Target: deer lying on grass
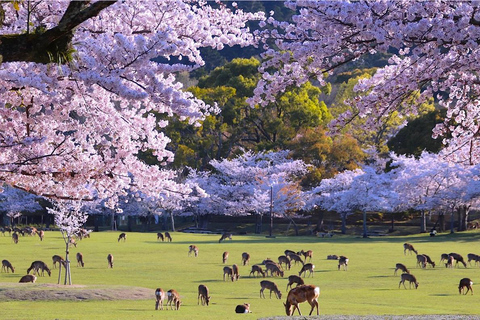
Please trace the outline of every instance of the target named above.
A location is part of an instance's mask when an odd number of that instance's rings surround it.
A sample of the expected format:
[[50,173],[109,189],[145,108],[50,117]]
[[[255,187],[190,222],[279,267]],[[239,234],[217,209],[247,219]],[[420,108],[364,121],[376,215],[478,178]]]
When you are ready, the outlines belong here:
[[12,241],[16,244],[18,244],[18,238],[19,240],[18,233],[14,232],[12,235]]
[[298,253],[296,254],[300,255],[300,254],[304,256],[304,259],[305,263],[308,257],[310,262],[313,256],[313,251],[311,250],[306,251],[302,250]]
[[288,270],[290,270],[291,266],[290,260],[287,256],[283,255],[282,255],[278,257],[278,262],[281,267],[283,263],[284,265],[285,263],[285,268]]
[[397,275],[397,270],[401,270],[403,274],[404,273],[405,273],[409,274],[410,272],[405,265],[401,264],[402,263],[397,263],[396,266],[394,273],[394,275]]
[[47,271],[47,273],[50,277],[51,275],[51,271],[46,264],[42,261],[35,261],[31,264],[30,268],[27,269],[27,273],[28,275],[30,271],[33,270],[33,273],[36,274],[40,275],[40,268],[41,270],[41,276],[44,276],[44,271]]
[[224,264],[227,262],[229,256],[229,252],[225,251],[222,256],[222,260]]
[[107,259],[108,264],[109,268],[113,268],[114,260],[114,258],[112,254],[108,254]]
[[5,270],[6,273],[8,273],[10,268],[13,274],[15,269],[12,265],[8,260],[2,260],[2,273]]
[[188,256],[190,256],[193,251],[195,257],[199,256],[198,255],[199,250],[197,246],[195,245],[190,245],[189,248]]
[[416,279],[415,276],[412,275],[407,273],[403,273],[402,275],[401,273],[401,279],[399,283],[399,289],[402,283],[403,285],[406,290],[405,281],[409,281],[409,288],[411,288],[411,284],[414,283],[415,285],[415,289],[417,289],[419,284]]
[[311,315],[316,306],[317,311],[317,315],[319,315],[318,300],[320,293],[320,288],[313,285],[300,285],[290,290],[287,296],[286,304],[285,302],[284,304],[287,316],[292,316],[297,309],[300,316],[302,315],[300,310],[298,304],[306,301],[310,304],[311,308],[309,315]]
[[[170,305],[171,309],[179,310],[181,303],[179,295],[177,291],[173,289],[170,289],[167,293],[168,300],[167,301],[167,306]],[[173,307],[172,305],[173,303]]]
[[169,242],[172,242],[172,238],[169,232],[165,232],[165,240]]
[[264,266],[266,266],[266,272],[267,276],[269,271],[270,271],[270,275],[273,277],[275,273],[275,275],[283,277],[284,276],[284,272],[285,271],[281,270],[281,267],[275,263],[268,263]]
[[471,267],[471,261],[473,260],[475,265],[480,262],[480,256],[476,254],[472,253],[467,254],[468,262],[470,265]]
[[65,268],[66,266],[66,262],[63,257],[62,257],[58,255],[53,255],[52,257],[52,261],[55,269],[56,267],[57,262],[60,266],[60,262]]
[[306,272],[309,271],[309,277],[312,276],[313,278],[313,274],[315,266],[313,264],[309,263],[308,263],[304,265],[299,273],[299,276],[301,276],[303,272],[305,277],[306,276]]
[[292,284],[295,283],[298,285],[296,286],[303,285],[304,285],[304,282],[302,278],[298,276],[294,275],[290,275],[288,278],[288,282],[289,281],[287,285],[286,290],[288,290],[289,286],[292,290]]
[[235,309],[235,312],[238,313],[251,313],[250,308],[250,304],[246,303],[242,305],[237,305]]
[[260,298],[261,298],[263,294],[263,298],[265,298],[264,291],[265,289],[269,289],[270,291],[270,298],[271,300],[272,291],[274,292],[278,299],[281,299],[282,294],[278,288],[278,287],[274,282],[266,280],[264,280],[260,282],[261,287],[260,292]]
[[30,282],[35,283],[35,282],[37,278],[35,275],[28,275],[30,274],[22,276],[19,282],[20,283],[26,283]]
[[414,254],[418,254],[418,251],[414,249],[413,245],[408,243],[404,243],[403,248],[404,246],[404,255],[406,255],[406,253],[407,249],[410,253],[411,255],[412,253],[412,251],[416,253]]
[[79,252],[76,254],[77,266],[79,266],[84,267],[83,254]]
[[157,288],[155,292],[156,302],[155,306],[155,310],[158,310],[160,305],[160,309],[163,310],[163,304],[165,297],[165,293],[163,289],[159,288]]
[[239,277],[240,277],[239,274],[239,269],[237,265],[235,264],[232,265],[233,276],[232,281],[238,281]]
[[248,264],[249,264],[250,258],[250,254],[246,252],[243,252],[242,255],[242,262],[244,266]]
[[126,233],[121,233],[118,238],[117,242],[118,242],[123,239],[124,243],[126,240]]
[[157,233],[157,240],[161,240],[163,242],[164,241],[164,237],[162,233],[158,232],[160,233]]
[[210,299],[208,287],[202,284],[200,285],[199,285],[198,289],[197,306],[199,303],[201,299],[202,306],[206,304],[208,307]]
[[459,287],[459,293],[462,294],[463,290],[464,292],[466,287],[467,291],[463,293],[466,295],[470,289],[472,296],[473,294],[473,289],[472,284],[473,286],[473,282],[471,279],[467,278],[464,278],[460,280]]
[[427,260],[425,256],[423,255],[419,255],[415,256],[417,257],[417,267],[420,266],[422,268],[426,268],[427,262]]
[[264,278],[265,278],[265,273],[260,266],[256,265],[253,265],[251,271],[249,275],[250,277],[253,274],[256,278],[255,273],[256,271],[258,277],[259,273],[260,275],[261,273]]
[[340,267],[343,266],[344,271],[347,271],[348,265],[349,258],[348,260],[348,258],[344,256],[340,256],[339,259],[338,270],[340,270]]
[[467,266],[465,261],[464,260],[463,256],[459,255],[461,254],[454,253],[450,253],[449,256],[454,257],[452,258],[456,261],[455,266],[457,266],[460,261],[464,266],[466,268]]
[[41,231],[37,231],[37,233],[41,241],[43,241],[44,237],[44,233],[45,234],[43,230],[39,230]]
[[223,233],[220,239],[219,238],[219,243],[224,240],[228,239],[232,240],[232,233]]
[[223,280],[226,281],[226,277],[225,277],[227,274],[227,280],[230,276],[232,283],[234,280],[234,276],[233,269],[231,267],[225,266],[223,269]]

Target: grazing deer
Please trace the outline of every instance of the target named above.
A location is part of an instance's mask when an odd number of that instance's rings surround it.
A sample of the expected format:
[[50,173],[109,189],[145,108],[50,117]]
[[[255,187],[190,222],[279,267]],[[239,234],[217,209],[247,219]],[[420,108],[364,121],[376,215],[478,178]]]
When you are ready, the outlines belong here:
[[43,241],[44,237],[44,233],[45,234],[43,230],[39,230],[41,231],[37,231],[37,233],[41,241]]
[[77,245],[76,240],[74,238],[70,238],[69,243],[70,244],[74,246],[76,249]]
[[313,274],[315,266],[313,264],[309,263],[308,263],[304,265],[299,273],[299,276],[301,276],[303,272],[305,277],[307,271],[309,271],[309,276],[310,278],[310,274],[313,278]]
[[172,242],[172,238],[169,232],[165,232],[165,238],[168,242]]
[[160,233],[157,233],[157,240],[161,240],[163,242],[164,241],[164,237],[162,233],[158,232]]
[[423,255],[419,255],[415,256],[417,257],[417,267],[420,266],[422,268],[426,268],[427,262],[427,260],[425,256]]
[[310,304],[311,308],[309,315],[311,315],[316,306],[317,311],[317,315],[319,315],[318,300],[320,293],[320,288],[313,285],[300,285],[290,290],[287,296],[286,304],[285,302],[284,304],[287,316],[292,316],[295,311],[295,309],[298,310],[299,315],[302,315],[300,310],[298,304],[306,301]]
[[108,254],[107,259],[108,264],[109,268],[113,268],[114,260],[114,258],[112,254]]
[[311,250],[306,251],[302,250],[298,253],[300,255],[301,253],[304,257],[304,258],[305,263],[308,257],[310,262],[313,256],[313,251]]
[[223,251],[222,260],[224,264],[227,262],[229,254],[229,252],[225,251],[224,253]]
[[244,266],[248,264],[249,264],[250,258],[250,254],[246,252],[243,252],[242,255],[242,262]]
[[285,268],[288,270],[290,270],[291,266],[290,260],[287,256],[283,255],[282,255],[278,257],[278,262],[280,266],[283,264],[285,264]]
[[16,244],[18,244],[18,238],[19,240],[18,233],[14,232],[12,235],[12,241]]
[[304,282],[302,278],[298,276],[294,275],[290,275],[288,278],[288,282],[289,281],[286,288],[287,291],[290,286],[290,289],[292,289],[292,284],[295,283],[298,285],[296,286],[303,285],[304,285]]
[[208,307],[210,299],[208,287],[202,284],[198,286],[198,291],[197,304],[198,306],[200,299],[203,306],[204,305],[206,304]]
[[409,274],[410,272],[405,265],[401,264],[402,263],[397,263],[396,266],[394,273],[394,275],[397,275],[397,270],[401,270],[403,274],[404,273],[405,273]]
[[230,277],[233,283],[234,279],[234,275],[233,270],[231,267],[225,266],[223,269],[223,280],[226,281],[226,279],[225,275],[227,275],[227,280],[229,276]]
[[219,243],[224,240],[228,239],[232,240],[232,233],[223,233],[220,239],[219,238]]
[[41,272],[41,276],[44,276],[44,271],[47,271],[47,273],[50,277],[51,275],[51,271],[46,264],[42,261],[35,261],[31,264],[30,268],[27,269],[27,275],[32,269],[34,274],[36,273],[36,274],[40,275],[39,269],[40,270],[41,268],[42,274]]
[[[170,305],[171,309],[179,310],[181,302],[180,299],[179,295],[177,291],[173,289],[172,289],[167,292],[168,301],[167,299],[167,306]],[[172,308],[172,304],[173,302],[173,306]]]
[[281,267],[275,263],[268,263],[264,266],[266,266],[266,273],[268,276],[268,270],[273,278],[275,272],[275,275],[282,277],[284,276],[284,272],[285,271],[281,270]]
[[340,256],[339,259],[338,270],[340,270],[340,267],[343,266],[344,271],[347,271],[348,265],[349,258],[348,260],[348,258],[344,256]]
[[295,254],[291,254],[287,256],[289,257],[291,261],[295,261],[294,265],[296,265],[298,261],[303,267],[304,263],[300,256],[294,253]]
[[35,283],[35,282],[37,278],[35,275],[31,275],[27,274],[27,275],[22,276],[19,282],[20,283],[26,283],[30,282]]
[[399,289],[402,283],[403,285],[406,290],[405,281],[409,281],[409,288],[411,288],[411,284],[414,283],[415,285],[415,289],[417,289],[419,284],[414,276],[410,274],[405,273],[401,274],[401,279],[399,283]]
[[199,250],[197,246],[195,245],[190,245],[189,248],[188,256],[190,256],[193,251],[195,257],[199,256],[198,255]]
[[288,249],[284,251],[284,253],[288,258],[291,254],[295,254],[297,253],[291,250],[288,250]]
[[264,265],[271,264],[275,264],[277,263],[272,260],[268,258],[264,260],[263,260],[262,264]]
[[239,274],[239,269],[237,265],[235,264],[233,264],[232,266],[233,274],[232,282],[233,280],[238,281],[239,277],[240,277]]
[[418,251],[414,249],[413,245],[408,243],[404,243],[403,248],[404,246],[404,255],[406,255],[406,251],[408,250],[411,255],[412,253],[412,251],[416,253],[414,254],[418,254]]
[[157,288],[155,292],[156,302],[155,306],[155,310],[159,310],[158,309],[160,305],[160,309],[163,310],[163,304],[165,297],[165,293],[163,289],[159,288]]
[[477,265],[478,262],[480,262],[480,256],[476,254],[472,253],[469,253],[467,256],[469,265],[471,266],[471,261],[473,260],[475,265]]
[[251,313],[250,308],[250,304],[246,303],[242,305],[237,305],[235,309],[235,312],[238,313]]
[[250,277],[253,274],[256,278],[255,273],[256,271],[257,275],[260,274],[265,278],[265,273],[260,266],[256,265],[253,265],[251,271],[249,275]]
[[66,262],[63,257],[62,257],[58,255],[53,255],[52,258],[52,262],[55,269],[56,267],[57,262],[60,266],[60,262],[65,268],[66,266]]
[[441,254],[441,258],[440,263],[444,261],[444,260],[448,261],[449,257],[449,255],[445,253],[443,254]]
[[124,243],[126,240],[126,233],[121,233],[118,238],[117,242],[118,242],[123,239]]
[[461,254],[454,253],[450,253],[449,256],[452,256],[455,261],[456,261],[455,266],[457,266],[460,261],[464,266],[466,268],[467,266],[465,261],[464,260],[463,256],[459,255]]
[[473,289],[472,284],[473,286],[473,282],[471,279],[467,278],[464,278],[460,280],[460,281],[458,289],[459,289],[459,293],[462,294],[463,290],[464,292],[466,287],[467,291],[463,293],[466,295],[470,289],[472,296],[473,294]]
[[453,264],[454,260],[453,256],[448,256],[447,261],[447,263],[445,263],[446,268],[453,268]]
[[260,282],[261,287],[260,292],[260,298],[261,298],[263,294],[263,298],[265,298],[264,291],[265,289],[269,289],[270,291],[270,300],[271,298],[272,290],[276,295],[278,299],[281,299],[282,294],[278,288],[278,287],[274,282],[266,280],[264,280]]
[[15,269],[12,265],[8,260],[2,260],[2,273],[4,269],[6,273],[8,273],[10,268],[13,274]]
[[79,266],[84,267],[83,254],[79,252],[77,252],[76,257],[77,262],[77,266]]
[[429,256],[425,254],[422,255],[426,258],[427,265],[428,264],[430,264],[432,267],[433,269],[435,266],[435,262],[433,262]]

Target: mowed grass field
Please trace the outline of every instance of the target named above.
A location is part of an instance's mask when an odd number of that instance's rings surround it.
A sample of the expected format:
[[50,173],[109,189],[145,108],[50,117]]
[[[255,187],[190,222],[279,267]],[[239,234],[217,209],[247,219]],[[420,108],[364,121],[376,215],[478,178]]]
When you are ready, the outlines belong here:
[[[82,240],[71,251],[73,286],[54,286],[58,279],[58,271],[52,268],[52,276],[38,277],[36,284],[17,284],[33,260],[42,260],[52,267],[52,254],[65,255],[65,245],[59,232],[47,232],[43,243],[36,237],[20,237],[19,243],[15,245],[8,236],[0,236],[0,259],[8,259],[16,269],[15,273],[0,273],[1,319],[150,319],[159,317],[165,319],[253,319],[286,315],[282,304],[285,300],[288,274],[298,274],[300,266],[294,266],[281,278],[267,278],[278,284],[283,294],[281,301],[266,292],[267,300],[259,297],[261,278],[249,277],[251,265],[260,263],[267,257],[274,260],[286,250],[313,250],[314,278],[305,278],[306,284],[315,284],[321,288],[319,302],[321,315],[361,315],[480,314],[478,295],[459,295],[457,286],[461,278],[470,277],[475,284],[480,282],[480,267],[472,266],[447,269],[439,263],[441,253],[458,252],[466,259],[469,252],[480,254],[480,233],[471,232],[433,237],[422,235],[403,237],[376,237],[365,239],[359,237],[338,235],[328,239],[309,237],[277,237],[272,239],[257,235],[234,236],[232,240],[218,243],[219,235],[172,233],[173,243],[157,242],[155,233],[127,233],[127,242],[117,242],[118,232],[106,232],[92,233],[91,238]],[[174,287],[180,294],[182,305],[179,311],[154,310],[154,291],[158,286],[166,291]],[[418,290],[398,288],[400,276],[394,276],[394,269],[397,262],[405,264],[417,278],[420,284]],[[427,254],[437,263],[436,268],[417,269],[415,254],[404,255],[403,242],[411,242],[419,252]],[[236,282],[223,282],[222,254],[226,250],[231,254],[226,265],[239,264],[241,279]],[[132,298],[139,289],[151,290],[150,296],[132,300],[102,300],[102,290],[113,292],[119,297]],[[207,307],[197,306],[197,289],[199,284],[208,285],[211,295],[211,305]],[[337,271],[337,261],[325,259],[329,254],[346,255],[349,259],[348,271]],[[250,302],[253,314],[239,315],[234,313],[235,305]],[[87,299],[79,294],[80,299],[63,300],[62,289],[74,295],[79,292],[93,290]],[[84,254],[85,268],[76,267],[75,255],[78,251]],[[249,252],[252,260],[248,266],[241,266],[241,252]],[[199,246],[198,258],[187,255],[190,243]],[[114,254],[114,269],[107,268],[107,253]],[[305,302],[299,306],[304,314],[308,314],[310,307]],[[21,300],[23,295],[30,300]]]

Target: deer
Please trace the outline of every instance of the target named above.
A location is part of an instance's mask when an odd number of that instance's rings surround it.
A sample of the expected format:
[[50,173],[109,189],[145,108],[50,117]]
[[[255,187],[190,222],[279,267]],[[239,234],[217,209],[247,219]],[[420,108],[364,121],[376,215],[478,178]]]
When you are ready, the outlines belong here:
[[445,253],[443,253],[442,255],[441,253],[441,258],[440,263],[444,261],[444,260],[448,261],[449,257],[449,255]]
[[208,287],[202,284],[198,286],[197,306],[201,300],[202,306],[206,304],[208,307],[210,300],[209,291]]
[[23,276],[22,276],[19,282],[20,283],[26,283],[30,282],[35,283],[35,282],[37,278],[35,275],[32,275],[28,274]]
[[172,238],[169,232],[166,232],[164,233],[166,241],[171,242],[172,242]]
[[[465,296],[468,292],[469,291],[471,291],[472,296],[473,294],[473,289],[472,284],[473,286],[473,282],[471,279],[467,278],[464,278],[460,280],[460,281],[458,289],[459,289],[459,294],[462,294],[463,291]],[[466,292],[464,292],[466,287]]]
[[237,305],[235,309],[235,312],[238,313],[251,313],[250,308],[250,304],[246,303],[242,305]]
[[225,251],[224,253],[223,251],[222,259],[224,265],[227,261],[229,256],[229,252]]
[[348,260],[348,258],[344,256],[340,256],[339,259],[338,270],[340,270],[340,267],[343,266],[344,271],[347,271],[348,265],[349,258]]
[[66,266],[66,262],[63,257],[62,257],[58,255],[53,255],[52,257],[52,261],[54,268],[56,268],[57,262],[60,266],[60,262],[65,268]]
[[31,265],[27,270],[27,275],[32,269],[34,274],[36,273],[36,274],[40,275],[40,274],[39,270],[41,269],[42,271],[41,276],[44,276],[44,271],[47,271],[47,273],[50,277],[51,275],[51,271],[46,264],[42,261],[33,261]]
[[409,281],[409,288],[411,288],[411,284],[414,283],[415,285],[415,289],[417,289],[419,284],[416,279],[414,275],[406,273],[402,273],[404,274],[401,274],[401,279],[399,283],[399,289],[402,283],[403,285],[406,290],[405,281]]
[[313,278],[313,274],[315,266],[313,264],[309,263],[308,263],[304,265],[299,273],[299,276],[301,276],[303,272],[305,276],[306,274],[306,272],[309,271],[309,276],[310,278],[310,274]]
[[225,266],[223,269],[223,280],[226,281],[226,277],[225,277],[227,274],[227,280],[229,276],[230,277],[233,283],[234,279],[234,275],[233,270],[231,267]]
[[291,254],[295,254],[297,253],[291,250],[288,250],[288,249],[284,251],[284,253],[288,258]]
[[298,261],[303,267],[304,263],[300,256],[294,253],[295,254],[291,254],[287,256],[291,259],[290,260],[295,262],[294,265],[296,265]]
[[163,289],[159,288],[158,287],[155,291],[156,304],[155,305],[155,310],[158,310],[159,306],[162,311],[163,309],[163,304],[165,297],[165,293]]
[[233,264],[232,267],[233,272],[233,276],[232,281],[238,281],[239,277],[240,277],[239,274],[239,269],[237,265],[235,264]]
[[284,275],[284,271],[280,269],[280,266],[275,263],[267,263],[266,266],[266,273],[268,276],[268,272],[269,270],[272,277],[274,276],[274,272],[277,276],[283,277]]
[[121,233],[118,238],[117,242],[118,242],[123,239],[124,243],[126,240],[126,233]]
[[[179,295],[177,291],[173,289],[170,289],[167,293],[168,300],[167,301],[167,306],[170,305],[171,309],[179,310],[181,302],[180,299]],[[172,305],[173,302],[173,307]]]
[[74,246],[76,249],[77,245],[76,240],[74,238],[70,238],[69,243],[70,244]]
[[413,245],[408,243],[404,243],[403,248],[404,246],[404,255],[406,255],[406,251],[408,250],[411,255],[412,253],[412,251],[416,253],[414,254],[418,254],[418,251],[414,249]]
[[262,261],[263,266],[264,265],[271,264],[275,264],[277,263],[272,260],[268,258]]
[[193,251],[195,257],[199,256],[198,255],[199,250],[197,246],[195,245],[190,245],[189,248],[188,256],[190,256]]
[[433,262],[429,256],[425,254],[422,255],[426,258],[427,265],[428,264],[430,264],[432,267],[433,269],[435,266],[435,262]]
[[448,256],[447,261],[447,263],[445,263],[445,267],[448,268],[453,268],[453,264],[454,260],[453,256]]
[[466,268],[467,266],[464,260],[463,256],[459,255],[461,254],[454,253],[450,253],[449,256],[452,256],[455,261],[456,261],[455,265],[457,266],[460,261],[464,266]]
[[311,315],[316,306],[317,311],[317,315],[319,315],[318,300],[320,293],[320,288],[316,286],[312,285],[300,285],[290,290],[287,296],[286,303],[284,303],[285,309],[287,316],[292,316],[296,309],[300,315],[302,315],[300,310],[298,304],[306,301],[310,304],[311,308],[309,315]]
[[285,268],[288,270],[290,270],[291,266],[290,259],[289,260],[288,256],[282,255],[278,257],[278,262],[280,266],[283,264],[285,264]]
[[306,251],[302,250],[298,253],[296,254],[300,255],[300,254],[304,256],[304,259],[305,263],[308,257],[310,262],[313,256],[313,251],[311,250]]
[[219,238],[219,243],[224,240],[228,239],[232,240],[232,233],[223,233],[220,239]]
[[242,262],[244,266],[248,264],[249,264],[250,258],[250,254],[246,252],[243,252],[242,255]]
[[256,265],[253,265],[251,271],[249,275],[250,277],[253,274],[256,278],[255,273],[256,271],[257,275],[262,274],[262,275],[265,279],[265,273],[260,266]]
[[77,266],[79,266],[84,267],[83,254],[79,252],[77,252],[76,257],[77,262]]
[[37,233],[41,241],[43,241],[44,237],[44,233],[45,234],[43,230],[39,230],[41,231],[37,231]]
[[18,244],[19,236],[18,238],[18,233],[14,232],[12,235],[12,241],[16,244]]
[[278,287],[274,282],[266,280],[264,280],[260,282],[261,289],[260,290],[260,298],[261,298],[263,294],[263,298],[265,298],[264,291],[265,289],[269,289],[270,291],[270,298],[271,300],[272,291],[274,292],[278,299],[281,299],[282,294],[278,288]]
[[113,268],[114,260],[114,258],[112,254],[108,254],[107,257],[108,266],[109,268]]
[[4,269],[7,274],[9,272],[9,268],[14,274],[15,269],[12,265],[8,260],[2,260],[2,271],[3,273]]
[[401,264],[402,263],[397,263],[396,266],[394,273],[394,275],[397,275],[397,270],[401,270],[403,274],[404,273],[405,273],[409,274],[410,272],[405,265]]
[[157,240],[161,240],[163,242],[164,241],[164,237],[162,233],[158,232],[160,233],[157,233]]
[[480,262],[480,256],[476,254],[472,253],[467,254],[468,262],[470,265],[471,267],[471,261],[473,260],[475,265],[477,265],[478,262]]
[[298,285],[296,286],[303,285],[304,285],[304,281],[301,277],[294,275],[290,275],[288,278],[288,283],[286,289],[288,292],[288,288],[292,289],[292,284],[295,283]]
[[427,260],[425,256],[423,255],[419,255],[415,256],[417,257],[417,267],[420,266],[422,268],[426,268],[427,262]]

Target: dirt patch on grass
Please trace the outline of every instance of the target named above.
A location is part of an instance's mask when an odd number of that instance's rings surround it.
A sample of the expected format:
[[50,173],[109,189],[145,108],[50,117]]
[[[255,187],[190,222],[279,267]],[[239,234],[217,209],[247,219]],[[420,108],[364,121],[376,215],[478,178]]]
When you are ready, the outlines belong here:
[[93,286],[73,285],[69,286],[50,284],[20,284],[2,283],[0,286],[0,301],[11,300],[26,300],[30,301],[41,300],[48,300],[52,301],[65,300],[141,300],[154,299],[154,290],[140,287],[120,286]]

